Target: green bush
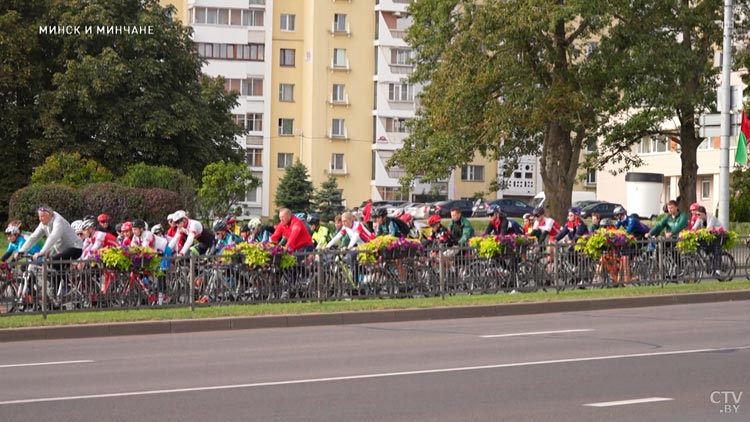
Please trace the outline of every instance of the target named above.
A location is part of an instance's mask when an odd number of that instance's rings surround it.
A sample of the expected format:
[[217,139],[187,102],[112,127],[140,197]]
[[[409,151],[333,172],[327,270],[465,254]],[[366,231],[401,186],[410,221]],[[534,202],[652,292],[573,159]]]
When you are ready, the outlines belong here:
[[64,185],[36,185],[23,188],[15,192],[11,197],[9,205],[9,220],[21,220],[25,230],[32,230],[39,224],[37,213],[38,206],[44,205],[49,206],[70,221],[70,216],[80,216],[84,212],[83,199],[81,191]]
[[733,222],[750,222],[750,198],[744,195],[734,195],[730,197],[729,203],[730,221]]
[[177,202],[173,203],[172,207],[176,209],[194,209],[196,194],[196,185],[193,179],[188,176],[181,171],[167,166],[154,166],[143,163],[138,163],[128,167],[125,175],[123,175],[117,182],[123,185],[135,188],[158,188],[175,192],[178,194]]

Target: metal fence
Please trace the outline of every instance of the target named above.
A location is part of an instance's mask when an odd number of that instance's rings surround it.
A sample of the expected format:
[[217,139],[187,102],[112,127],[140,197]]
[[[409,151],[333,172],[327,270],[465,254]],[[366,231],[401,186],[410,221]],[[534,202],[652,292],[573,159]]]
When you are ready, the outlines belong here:
[[595,260],[583,256],[568,245],[549,245],[529,247],[503,256],[483,258],[472,248],[428,249],[418,254],[388,258],[380,257],[371,263],[358,263],[357,251],[317,251],[297,256],[298,265],[283,269],[273,264],[255,268],[244,264],[239,257],[213,256],[175,257],[164,263],[165,271],[155,274],[144,270],[116,271],[83,261],[35,262],[25,260],[9,264],[0,273],[0,314],[23,312],[41,313],[107,309],[127,309],[155,306],[200,306],[235,303],[263,303],[305,301],[330,301],[381,298],[417,297],[565,289],[613,287],[631,285],[657,285],[671,282],[684,283],[712,280],[750,279],[750,252],[742,238],[730,252],[699,249],[696,253],[680,254],[673,243],[665,240],[639,244],[618,254],[606,254]]

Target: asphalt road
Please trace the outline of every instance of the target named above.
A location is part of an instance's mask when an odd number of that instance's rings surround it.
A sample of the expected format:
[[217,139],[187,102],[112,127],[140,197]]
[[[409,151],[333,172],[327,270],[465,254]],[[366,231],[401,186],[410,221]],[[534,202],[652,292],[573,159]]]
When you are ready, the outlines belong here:
[[0,421],[329,421],[551,421],[714,421],[750,420],[750,303],[736,302],[510,317],[235,331],[9,343],[0,345]]

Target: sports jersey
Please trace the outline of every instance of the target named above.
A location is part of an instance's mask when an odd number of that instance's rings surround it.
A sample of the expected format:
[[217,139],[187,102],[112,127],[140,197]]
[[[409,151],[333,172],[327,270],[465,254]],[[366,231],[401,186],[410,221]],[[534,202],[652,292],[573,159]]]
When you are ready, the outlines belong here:
[[[7,249],[5,253],[2,257],[1,261],[4,261],[13,254],[19,251],[26,241],[25,237],[22,235],[18,235],[16,241],[9,244]],[[28,254],[35,254],[41,250],[41,246],[35,245],[28,250]]]
[[101,248],[114,247],[120,246],[115,236],[109,233],[101,231],[95,231],[91,236],[84,241],[83,248],[83,254],[81,255],[81,259],[88,259],[93,253]]
[[351,228],[344,225],[340,231],[330,240],[325,248],[329,248],[337,243],[344,235],[348,235],[349,239],[348,247],[353,247],[360,244],[366,243],[373,239],[374,235],[367,229],[365,225],[355,220]]

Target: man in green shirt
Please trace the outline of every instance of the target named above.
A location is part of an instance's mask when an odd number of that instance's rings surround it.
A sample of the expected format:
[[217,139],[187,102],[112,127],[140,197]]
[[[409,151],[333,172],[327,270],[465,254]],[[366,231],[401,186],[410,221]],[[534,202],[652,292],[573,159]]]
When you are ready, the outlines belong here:
[[467,246],[469,239],[474,236],[475,233],[473,227],[467,218],[463,217],[460,208],[452,208],[450,212],[451,216],[451,223],[449,229],[455,239],[457,239],[459,246]]
[[687,229],[688,219],[686,214],[680,211],[679,211],[677,203],[674,199],[668,202],[667,209],[668,215],[660,220],[650,231],[645,237],[658,236],[662,231],[666,230],[665,237],[668,238],[674,238],[675,240],[681,231]]

